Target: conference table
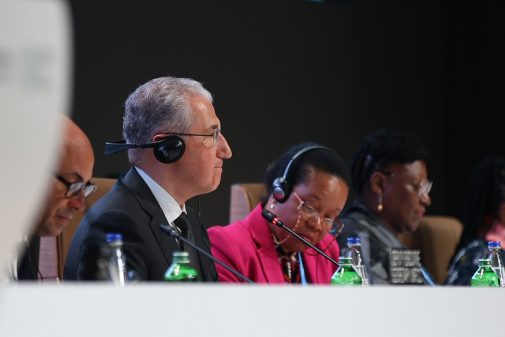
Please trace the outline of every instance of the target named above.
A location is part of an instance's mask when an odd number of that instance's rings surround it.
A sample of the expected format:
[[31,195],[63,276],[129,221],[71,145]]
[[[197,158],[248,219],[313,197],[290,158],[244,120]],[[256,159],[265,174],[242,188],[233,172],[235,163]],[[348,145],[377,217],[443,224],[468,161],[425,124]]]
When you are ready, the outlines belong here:
[[0,337],[29,336],[75,337],[86,336],[133,336],[137,337],[168,336],[286,336],[399,336],[403,337],[450,336],[462,337],[469,336],[505,336],[502,321],[505,290],[498,288],[403,286],[338,287],[332,286],[268,286],[252,285],[137,283],[121,287],[105,283],[66,283],[62,284],[10,283],[0,286]]

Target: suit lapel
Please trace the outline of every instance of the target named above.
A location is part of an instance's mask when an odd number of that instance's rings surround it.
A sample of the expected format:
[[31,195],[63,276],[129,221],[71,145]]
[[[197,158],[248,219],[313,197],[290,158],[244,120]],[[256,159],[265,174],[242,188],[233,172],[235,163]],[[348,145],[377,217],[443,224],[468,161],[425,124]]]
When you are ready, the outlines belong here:
[[264,276],[268,283],[285,283],[284,277],[281,269],[277,254],[274,248],[263,247],[258,250],[258,255],[263,272]]
[[271,231],[267,222],[261,215],[262,206],[258,205],[254,211],[248,217],[247,222],[251,236],[257,247],[259,261],[265,278],[268,283],[285,283],[283,274],[271,235]]
[[[321,279],[321,275],[317,274],[318,269],[321,270],[324,268],[316,268],[317,260],[318,256],[312,256],[305,253],[301,254],[303,260],[303,264],[305,271],[306,278],[308,283],[317,283],[317,281]],[[323,261],[319,261],[320,264]]]
[[[160,227],[161,224],[167,224],[168,222],[162,210],[151,191],[139,174],[135,168],[131,168],[121,182],[125,187],[131,190],[146,213],[152,217],[149,223],[149,227],[159,248],[162,252],[165,260],[167,262],[167,266],[171,264],[172,258],[172,252],[180,250],[176,240],[163,232]],[[198,217],[194,211],[187,207],[189,223],[189,228],[192,232],[195,240],[195,244],[199,247],[210,253],[210,246],[209,241],[206,235],[200,228],[200,223]],[[213,262],[209,259],[198,254],[197,255],[200,265],[201,276],[203,280],[213,281],[217,280],[217,276]]]
[[[302,257],[306,275],[309,283],[329,283],[334,272],[337,268],[331,262],[327,260],[322,256],[318,254],[315,250],[310,248],[301,253]],[[331,246],[334,239],[330,235],[326,235],[321,242],[320,242],[315,246],[324,251],[327,250],[326,253],[331,256],[331,251],[326,249]],[[333,257],[338,260],[336,256]]]
[[167,224],[167,221],[162,210],[148,186],[140,176],[133,166],[120,182],[134,194],[142,208],[151,216],[151,221],[149,222],[149,226],[157,244],[162,252],[167,264],[170,265],[172,258],[172,252],[180,250],[176,241],[163,232],[160,227],[161,224]]
[[[186,206],[186,209],[188,214],[188,218],[190,222],[190,230],[192,231],[196,245],[207,253],[211,254],[210,249],[210,242],[207,235],[206,231],[203,226],[203,224],[197,213],[190,208]],[[198,263],[199,263],[201,276],[203,280],[216,281],[217,279],[217,275],[213,261],[207,257],[200,253],[197,253]]]

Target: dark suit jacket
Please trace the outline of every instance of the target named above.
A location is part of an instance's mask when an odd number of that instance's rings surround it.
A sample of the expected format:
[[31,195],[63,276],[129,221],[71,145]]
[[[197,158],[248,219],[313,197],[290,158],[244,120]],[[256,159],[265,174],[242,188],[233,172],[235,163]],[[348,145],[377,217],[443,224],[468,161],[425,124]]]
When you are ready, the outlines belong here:
[[41,237],[34,235],[27,244],[26,241],[23,245],[22,253],[18,261],[17,270],[17,280],[37,280],[39,272],[38,266],[39,264],[40,238]]
[[[95,280],[97,276],[97,261],[101,254],[101,249],[105,242],[106,233],[121,233],[123,237],[123,250],[126,256],[128,269],[134,271],[139,280],[146,280],[161,281],[172,260],[172,252],[180,250],[175,239],[168,236],[160,229],[160,225],[168,223],[165,216],[150,189],[135,169],[131,168],[124,178],[120,179],[107,194],[90,208],[81,222],[72,240],[67,257],[64,272],[64,278],[68,280]],[[188,216],[196,245],[210,253],[210,246],[206,230],[195,212],[187,207]],[[217,280],[214,262],[198,253],[199,281],[213,281]]]

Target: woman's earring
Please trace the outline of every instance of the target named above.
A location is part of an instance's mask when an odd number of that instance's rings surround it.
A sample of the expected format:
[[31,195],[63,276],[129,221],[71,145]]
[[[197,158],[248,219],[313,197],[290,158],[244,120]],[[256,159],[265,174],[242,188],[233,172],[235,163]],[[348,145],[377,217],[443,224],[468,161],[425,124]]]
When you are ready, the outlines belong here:
[[377,211],[380,212],[383,210],[382,196],[380,193],[377,207]]
[[270,204],[269,208],[273,210],[276,208],[276,201],[274,201]]

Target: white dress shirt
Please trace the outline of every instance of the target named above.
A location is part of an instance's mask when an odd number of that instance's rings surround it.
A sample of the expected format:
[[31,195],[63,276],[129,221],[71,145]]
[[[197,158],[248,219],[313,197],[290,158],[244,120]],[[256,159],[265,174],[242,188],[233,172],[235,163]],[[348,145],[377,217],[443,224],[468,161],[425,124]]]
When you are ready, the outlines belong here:
[[177,228],[174,224],[174,220],[178,218],[183,211],[187,215],[185,204],[181,208],[178,204],[176,200],[162,187],[156,182],[146,173],[140,168],[135,166],[135,168],[139,174],[146,183],[160,206],[164,214],[167,221],[174,229]]

